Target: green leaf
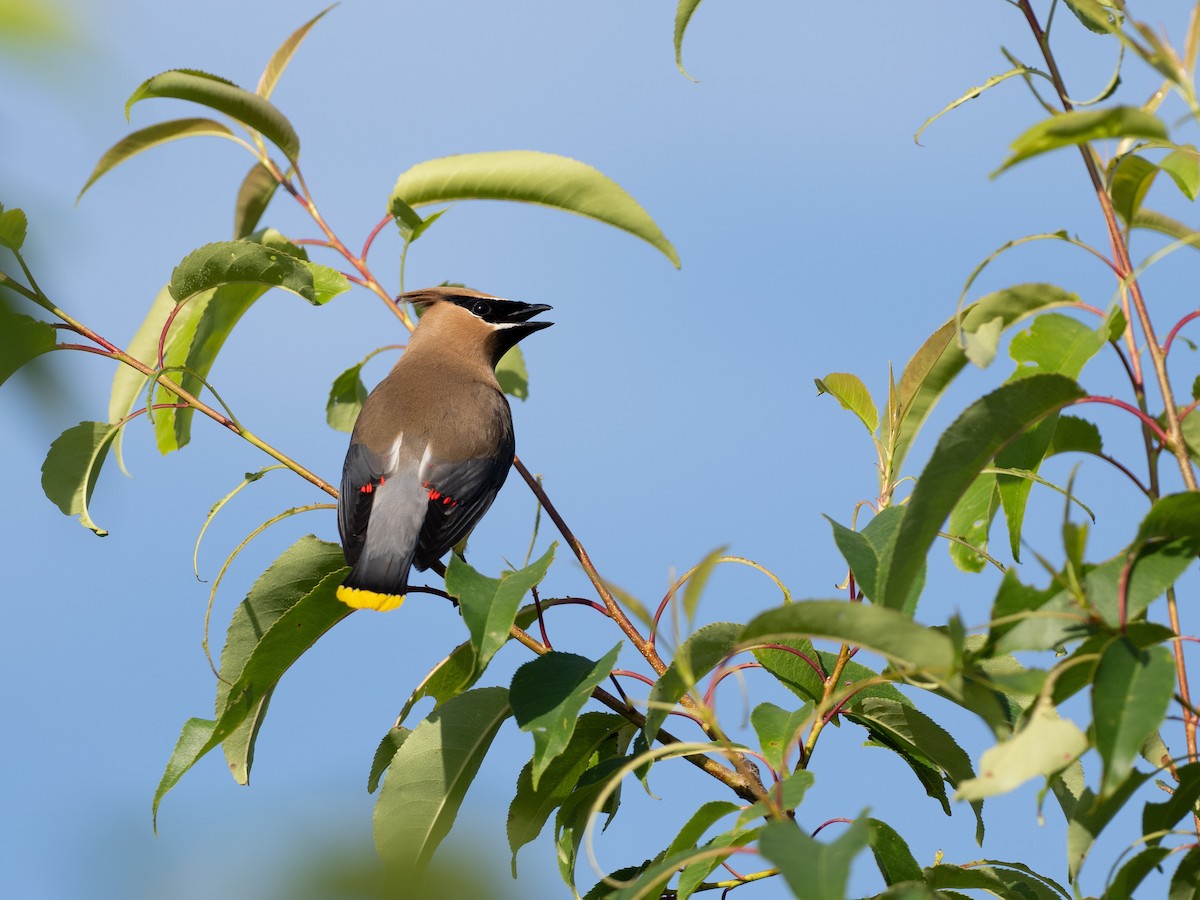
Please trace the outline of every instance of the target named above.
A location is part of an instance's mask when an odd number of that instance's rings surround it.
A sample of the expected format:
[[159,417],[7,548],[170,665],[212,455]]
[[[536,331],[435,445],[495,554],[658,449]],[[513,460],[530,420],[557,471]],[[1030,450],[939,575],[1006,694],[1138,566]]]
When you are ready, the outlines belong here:
[[1161,836],[1149,837],[1155,833],[1169,831],[1186,815],[1193,812],[1200,797],[1200,763],[1189,763],[1176,769],[1177,784],[1168,799],[1160,803],[1148,803],[1144,806],[1142,815],[1143,833],[1147,838],[1149,844],[1156,845],[1161,841]]
[[708,553],[694,568],[684,588],[682,598],[682,606],[689,625],[694,622],[701,597],[709,579],[715,569],[728,550],[728,546],[721,546]]
[[1200,896],[1200,849],[1193,847],[1184,855],[1171,879],[1168,896],[1168,900],[1194,900]]
[[793,822],[771,822],[763,828],[759,841],[759,848],[763,857],[778,867],[786,883],[798,900],[842,900],[846,895],[851,865],[855,857],[867,846],[869,834],[868,818],[860,816],[847,830],[831,843],[823,844],[808,835]]
[[1200,154],[1193,145],[1185,145],[1172,151],[1158,163],[1159,168],[1170,176],[1180,191],[1190,200],[1194,201],[1200,193]]
[[1116,106],[1101,109],[1060,113],[1036,124],[1012,142],[1010,155],[999,169],[992,173],[992,178],[1021,161],[1058,148],[1078,145],[1096,140],[1115,138],[1141,138],[1155,140],[1168,140],[1166,125],[1155,115],[1142,109],[1128,106]]
[[1141,746],[1161,725],[1174,690],[1174,666],[1170,651],[1160,646],[1142,650],[1123,637],[1115,640],[1106,648],[1095,671],[1092,701],[1096,746],[1104,763],[1101,795],[1108,795],[1123,783],[1132,769]]
[[[854,532],[826,517],[833,527],[835,542],[855,577],[856,584],[867,598],[878,603],[880,596],[880,573],[885,573],[890,562],[900,521],[904,514],[904,507],[892,506],[882,510],[859,532]],[[924,584],[922,574],[913,585],[914,595],[918,595]]]
[[996,475],[986,472],[976,477],[951,512],[947,529],[949,534],[966,542],[969,546],[956,542],[949,542],[948,549],[951,559],[960,570],[971,572],[981,572],[986,563],[984,556],[974,550],[987,551],[991,525],[999,508],[999,493],[996,486]]
[[1099,835],[1116,814],[1122,810],[1133,794],[1151,778],[1150,774],[1133,771],[1121,787],[1105,798],[1098,797],[1089,789],[1084,789],[1075,805],[1074,812],[1068,823],[1068,872],[1071,879],[1076,880],[1085,857]]
[[1009,383],[972,404],[941,436],[914,490],[899,528],[889,570],[884,581],[883,603],[894,608],[908,607],[913,601],[911,592],[932,543],[946,518],[988,461],[1031,425],[1085,394],[1074,381],[1060,375],[1038,374]]
[[1116,900],[1120,898],[1131,898],[1135,896],[1134,891],[1151,872],[1159,868],[1171,851],[1162,847],[1150,847],[1138,853],[1126,862],[1108,884],[1104,896]]
[[444,837],[449,833],[463,799],[503,721],[511,715],[506,690],[497,686],[469,691],[443,703],[415,728],[394,756],[374,810],[373,823],[376,848],[382,859],[401,877],[423,870]]
[[20,368],[40,355],[54,349],[57,343],[55,329],[48,323],[23,315],[10,312],[5,306],[0,306],[0,386]]
[[597,685],[610,675],[622,646],[619,642],[597,662],[575,654],[552,651],[521,666],[513,676],[510,688],[510,698],[514,717],[521,729],[533,734],[532,786],[536,790],[543,775],[551,764],[567,747],[576,726],[579,713]]
[[1102,439],[1098,426],[1087,420],[1072,416],[1060,415],[1057,420],[1053,437],[1046,453],[1046,457],[1067,452],[1082,452],[1097,456],[1101,455],[1103,451]]
[[233,236],[235,240],[244,239],[253,233],[280,183],[268,169],[260,163],[254,163],[239,187],[235,203]]
[[[740,808],[736,805],[725,801],[710,801],[701,805],[689,819],[667,848],[656,859],[654,866],[644,868],[649,877],[638,878],[634,886],[637,896],[649,898],[659,897],[666,889],[672,875],[681,868],[688,869],[687,863],[697,855],[699,841],[705,832],[716,822]],[[682,881],[676,892],[676,900],[685,900],[693,891]],[[692,872],[693,879],[697,885],[708,873],[700,874],[698,870],[703,861],[696,861],[697,871]],[[747,833],[736,828],[729,835]],[[614,893],[613,897],[627,895],[627,891]],[[713,857],[713,866],[719,863]]]
[[643,208],[617,184],[594,168],[576,160],[552,154],[517,150],[465,154],[424,161],[401,174],[391,194],[413,208],[429,204],[471,199],[509,200],[547,206],[589,217],[626,231],[654,246],[678,267],[679,259],[673,247]]
[[[824,682],[808,663],[794,653],[778,649],[755,648],[754,653],[756,659],[787,688],[804,701],[818,701],[824,696]],[[775,643],[803,653],[812,660],[821,664],[825,672],[831,672],[837,663],[837,654],[816,651],[807,639],[789,639]],[[867,697],[883,697],[903,703],[912,703],[897,688],[887,683],[875,683],[858,689],[849,702],[850,707]],[[851,659],[843,668],[843,681],[856,685],[862,682],[878,678],[879,673]]]
[[537,787],[532,784],[533,761],[526,763],[518,777],[515,795],[509,807],[507,821],[507,836],[512,855],[512,873],[516,878],[516,860],[519,849],[536,838],[551,815],[572,792],[582,775],[595,761],[597,748],[627,723],[623,717],[608,713],[588,712],[580,716],[564,751],[549,763]]
[[64,514],[78,517],[81,524],[102,537],[109,534],[91,519],[88,506],[105,459],[120,426],[98,422],[83,422],[66,430],[52,444],[42,467],[42,486],[46,495]]
[[1037,776],[1050,776],[1064,768],[1088,748],[1087,738],[1071,721],[1060,718],[1052,705],[1043,701],[1035,706],[1025,727],[1010,739],[987,750],[981,758],[978,777],[961,782],[955,794],[955,799],[978,800],[1006,793]]
[[1200,232],[1177,220],[1152,210],[1140,209],[1133,222],[1133,227],[1157,232],[1186,243],[1191,246],[1200,249]]
[[[580,779],[575,788],[562,804],[557,812],[555,822],[555,837],[560,875],[568,886],[574,888],[574,870],[579,848],[590,819],[594,802],[612,779],[618,777],[626,762],[622,756],[606,758],[588,769]],[[614,800],[619,797],[619,785],[613,795]],[[610,808],[610,820],[616,808]]]
[[1081,23],[1090,31],[1100,34],[1112,34],[1116,26],[1112,18],[1117,14],[1098,0],[1064,0],[1067,6]]
[[142,100],[154,97],[181,99],[197,103],[227,115],[251,129],[260,133],[275,144],[292,164],[299,156],[300,140],[292,125],[276,107],[263,98],[217,76],[193,70],[178,69],[165,72],[143,82],[128,99],[126,105],[127,119],[133,105]]
[[938,890],[938,896],[943,896],[947,888],[959,888],[984,891],[998,897],[1014,900],[1069,900],[1070,895],[1054,881],[1038,874],[1024,865],[990,860],[980,860],[983,865],[974,862],[970,867],[941,864],[925,868],[924,873],[928,886]]
[[185,722],[178,740],[155,793],[152,808],[153,825],[156,833],[158,807],[162,799],[178,782],[204,751],[210,740],[217,722],[198,718],[191,718]]
[[[719,864],[731,854],[722,854],[701,859],[687,866],[682,872],[677,884],[676,900],[687,900],[692,897],[702,883]],[[700,849],[704,851],[717,850],[743,846],[756,838],[759,833],[758,829],[744,829],[737,828],[715,836]]]
[[103,154],[77,196],[77,204],[88,189],[101,177],[122,163],[139,154],[154,147],[179,139],[200,136],[214,136],[236,141],[233,131],[226,126],[214,120],[203,118],[185,118],[158,123],[131,133],[116,143]]
[[497,379],[504,393],[521,400],[527,399],[529,378],[523,355],[519,346],[514,346],[502,356],[495,370]]
[[815,776],[809,770],[799,770],[771,786],[772,801],[777,805],[774,809],[765,801],[759,801],[749,806],[743,807],[736,821],[736,827],[741,828],[758,819],[770,818],[774,817],[776,808],[786,811],[794,810],[801,805],[808,790],[815,782]]
[[347,433],[351,432],[367,396],[368,392],[361,378],[361,373],[364,363],[360,362],[339,374],[332,384],[326,407],[326,421],[332,428]]
[[368,780],[368,793],[374,793],[399,749],[412,733],[411,729],[395,726],[384,735],[374,754]]
[[[946,815],[952,814],[940,783],[943,777],[954,788],[976,777],[968,755],[945,729],[914,706],[883,698],[865,698],[845,712],[847,719],[867,728],[873,738],[894,751],[909,764],[927,761],[937,769],[937,789],[931,791],[927,784],[927,794],[941,802]],[[972,803],[977,821],[976,841],[981,845],[983,841],[982,803],[976,800]]]
[[901,419],[892,455],[893,467],[898,472],[912,443],[931,410],[951,382],[968,362],[965,352],[956,340],[960,328],[965,335],[975,334],[980,328],[999,319],[1005,328],[1036,312],[1056,307],[1081,303],[1079,296],[1054,285],[1034,283],[1018,285],[987,295],[963,310],[961,317],[949,320],[928,339],[906,365],[898,389]]
[[768,764],[777,771],[785,770],[787,757],[794,748],[800,729],[812,719],[813,709],[812,704],[805,704],[801,709],[790,712],[769,702],[763,702],[756,706],[751,713],[751,722],[760,743],[760,749]]
[[675,58],[677,67],[684,76],[694,81],[685,69],[682,62],[682,48],[683,38],[689,23],[701,0],[679,0],[676,10],[674,32]]
[[848,373],[831,373],[823,379],[815,379],[819,395],[827,392],[836,399],[844,409],[851,411],[860,419],[871,435],[875,434],[879,424],[878,412],[868,390],[859,377]]
[[906,842],[891,826],[880,820],[868,817],[868,841],[881,875],[888,886],[910,881],[923,882],[924,876],[921,868],[913,856]]
[[23,245],[27,235],[27,220],[26,215],[22,209],[16,208],[5,210],[0,206],[0,245],[14,252],[19,251]]
[[209,243],[189,254],[172,272],[170,292],[177,302],[183,302],[213,288],[235,284],[277,287],[298,295],[315,305],[324,304],[337,295],[349,289],[349,282],[339,273],[295,257],[283,249],[248,240]]
[[1135,154],[1128,154],[1119,160],[1110,178],[1109,189],[1114,209],[1126,224],[1133,222],[1139,209],[1159,170],[1158,166],[1146,159]]
[[744,646],[769,642],[780,642],[802,638],[822,638],[859,646],[885,656],[899,670],[919,670],[936,677],[948,676],[956,666],[956,653],[952,641],[943,632],[922,626],[900,612],[875,605],[854,604],[839,600],[806,600],[769,610],[752,619],[741,634],[740,643]]
[[455,553],[452,557],[445,576],[446,591],[457,599],[475,651],[475,665],[478,673],[485,670],[492,657],[507,640],[521,601],[545,576],[553,560],[557,544],[553,543],[537,561],[520,571],[505,571],[499,579],[492,579],[479,573]]
[[672,662],[649,692],[644,732],[648,743],[653,743],[656,735],[672,709],[687,692],[693,688],[699,679],[730,655],[738,641],[742,627],[734,623],[712,623],[699,629],[678,648]]
[[313,26],[336,5],[336,3],[327,7],[294,31],[272,55],[259,81],[256,92],[262,99],[268,99],[273,92],[280,78],[299,47]]
[[[301,538],[275,560],[255,581],[246,597],[233,613],[221,656],[214,711],[219,718],[228,705],[231,687],[237,682],[262,639],[284,614],[311,593],[330,574],[344,570],[345,560],[340,546],[309,535]],[[235,728],[223,742],[224,755],[234,778],[239,784],[248,784],[257,734],[267,710],[271,694],[267,691],[241,724]]]

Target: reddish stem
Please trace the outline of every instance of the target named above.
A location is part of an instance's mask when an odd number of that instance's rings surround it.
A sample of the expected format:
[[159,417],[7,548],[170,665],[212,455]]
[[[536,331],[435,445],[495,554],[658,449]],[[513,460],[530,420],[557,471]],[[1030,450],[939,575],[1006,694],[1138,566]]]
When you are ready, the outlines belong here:
[[367,257],[370,249],[375,239],[388,222],[393,221],[393,217],[389,214],[384,216],[369,234],[363,246],[359,259],[365,263]]
[[853,824],[855,820],[842,817],[837,817],[826,821],[820,825],[813,831],[811,836],[816,837],[826,826],[836,823],[840,823]]
[[623,669],[615,669],[610,673],[614,676],[630,677],[650,686],[654,685],[655,681],[640,673]]
[[1163,352],[1164,358],[1169,352],[1173,341],[1180,330],[1191,321],[1200,317],[1200,310],[1196,310],[1179,320],[1169,333],[1163,345]]
[[745,649],[749,650],[760,649],[769,649],[782,651],[797,656],[806,662],[817,674],[823,683],[827,680],[828,676],[819,662],[814,660],[803,652],[797,649],[786,645],[774,643],[765,643],[767,644],[755,645]]
[[1099,396],[1087,396],[1074,401],[1070,405],[1075,405],[1087,403],[1099,403],[1116,406],[1138,417],[1146,427],[1155,434],[1163,446],[1169,446],[1169,441],[1167,436],[1155,419],[1134,406],[1116,398]]
[[537,615],[537,619],[542,640],[547,648],[553,649],[552,645],[548,637],[543,615],[543,609],[536,584],[531,590],[534,603]]
[[715,694],[715,690],[719,683],[726,677],[738,671],[750,668],[762,668],[762,664],[757,662],[747,662],[728,667],[720,668],[715,671],[704,697],[704,701],[705,705],[711,707]]

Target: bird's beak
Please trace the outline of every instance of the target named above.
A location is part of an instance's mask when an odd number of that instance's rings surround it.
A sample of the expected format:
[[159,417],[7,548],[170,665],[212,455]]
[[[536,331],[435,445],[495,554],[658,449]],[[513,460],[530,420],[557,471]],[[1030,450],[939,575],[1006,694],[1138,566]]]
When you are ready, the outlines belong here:
[[546,321],[533,322],[528,320],[541,313],[552,309],[550,305],[540,304],[525,304],[507,313],[498,324],[508,326],[506,330],[519,332],[522,337],[542,329],[549,327],[554,323]]

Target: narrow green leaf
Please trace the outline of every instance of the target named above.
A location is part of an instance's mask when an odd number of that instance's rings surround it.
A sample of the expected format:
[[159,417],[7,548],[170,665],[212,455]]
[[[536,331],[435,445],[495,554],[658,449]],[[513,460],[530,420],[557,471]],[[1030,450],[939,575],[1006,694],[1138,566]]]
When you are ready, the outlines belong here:
[[888,886],[905,882],[924,882],[924,877],[921,867],[916,861],[904,839],[888,823],[872,818],[868,818],[868,842],[882,877]]
[[504,354],[497,365],[496,370],[496,377],[504,393],[521,400],[527,399],[529,378],[522,351],[519,346],[514,346]]
[[1070,896],[1060,885],[1022,865],[985,860],[992,865],[973,864],[969,867],[943,864],[928,867],[923,871],[929,886],[938,890],[938,896],[944,896],[946,889],[955,888],[984,891],[994,896],[1014,900],[1069,900]]
[[1157,232],[1177,240],[1182,241],[1195,248],[1200,249],[1200,232],[1177,220],[1155,211],[1142,208],[1137,214],[1133,223],[1133,227]]
[[1131,898],[1135,896],[1134,891],[1151,872],[1159,868],[1161,864],[1171,852],[1168,848],[1158,847],[1149,847],[1138,853],[1126,862],[1107,885],[1104,896],[1113,900],[1120,898]]
[[209,243],[192,252],[173,270],[169,291],[178,303],[207,291],[230,284],[252,284],[266,288],[277,287],[298,295],[315,305],[321,305],[350,287],[345,277],[330,279],[324,290],[317,285],[318,271],[327,269],[297,258],[279,248],[248,240]]
[[235,203],[233,236],[235,240],[240,240],[249,236],[253,233],[280,183],[262,163],[254,163],[239,187]]
[[828,393],[836,399],[843,408],[855,414],[867,429],[870,434],[874,436],[879,424],[878,412],[869,392],[859,377],[848,373],[830,373],[822,379],[815,379],[819,394]]
[[295,162],[299,154],[300,140],[292,125],[276,107],[261,97],[217,76],[193,70],[178,69],[165,72],[143,82],[128,99],[126,105],[127,119],[133,105],[142,100],[155,97],[179,99],[194,102],[227,115],[249,128],[262,134],[279,148],[290,162]]
[[1200,848],[1194,847],[1184,855],[1171,879],[1168,896],[1168,900],[1196,900],[1200,895]]
[[842,900],[846,895],[851,865],[856,856],[867,846],[869,835],[869,820],[861,815],[847,830],[831,843],[823,844],[808,835],[793,822],[771,822],[764,827],[759,840],[759,848],[763,857],[778,867],[786,883],[798,900]]
[[1097,797],[1090,789],[1084,788],[1074,808],[1074,813],[1069,819],[1067,849],[1068,873],[1072,880],[1076,879],[1087,854],[1098,837],[1115,815],[1123,809],[1133,794],[1151,778],[1150,774],[1134,771],[1120,787],[1106,798]]
[[701,597],[709,579],[714,570],[728,550],[728,546],[721,546],[710,552],[695,567],[683,590],[682,605],[688,624],[694,622]]
[[98,422],[83,422],[66,430],[52,444],[42,467],[42,486],[46,495],[64,514],[78,517],[81,524],[102,537],[109,534],[91,519],[88,507],[105,458],[120,428],[116,425]]
[[1074,381],[1059,375],[1046,374],[1027,377],[1005,385],[972,404],[942,435],[918,481],[899,527],[889,573],[884,582],[883,603],[894,608],[911,603],[911,590],[932,543],[946,518],[987,462],[1032,424],[1085,394]]
[[511,715],[506,690],[498,687],[476,689],[444,702],[416,727],[395,754],[372,815],[377,852],[401,877],[423,870],[444,837],[449,833],[461,804],[501,724]]
[[901,420],[892,456],[894,469],[898,471],[912,443],[931,410],[951,382],[966,365],[967,356],[956,340],[960,328],[965,335],[974,334],[985,325],[1000,318],[1005,328],[1036,312],[1056,307],[1074,305],[1082,301],[1077,295],[1052,284],[1033,283],[1013,286],[987,295],[963,310],[961,317],[949,320],[928,339],[906,365],[898,389]]
[[557,544],[553,542],[540,559],[529,566],[518,571],[506,571],[496,580],[478,573],[459,556],[453,554],[446,575],[446,591],[459,601],[463,618],[468,628],[475,651],[475,664],[479,673],[484,670],[497,650],[507,641],[521,601],[545,576],[553,560]]
[[405,741],[413,733],[411,729],[395,726],[388,731],[381,740],[374,754],[368,780],[368,793],[374,793],[396,754]]
[[[895,539],[904,511],[903,507],[893,506],[880,510],[860,532],[854,532],[826,517],[833,527],[835,542],[855,577],[856,585],[868,599],[878,603],[880,587],[879,573],[886,572],[894,547]],[[923,576],[919,576],[913,588],[917,594],[923,586]]]
[[983,552],[987,551],[991,525],[999,508],[999,495],[994,474],[986,473],[978,476],[970,485],[951,512],[947,529],[951,536],[959,538],[969,546],[953,541],[949,543],[948,548],[951,559],[960,570],[971,572],[981,572],[986,563],[985,557],[973,547]]
[[[682,868],[687,869],[689,863],[699,851],[698,844],[704,833],[716,822],[740,808],[736,805],[725,801],[710,801],[701,805],[686,823],[670,844],[657,858],[653,866],[643,868],[648,877],[638,878],[631,888],[637,897],[656,898],[661,896],[674,873]],[[685,900],[692,892],[687,884],[682,881],[676,891],[676,900]],[[705,876],[693,871],[694,880],[697,885]],[[627,890],[614,893],[613,897],[629,895]],[[740,829],[735,829],[728,834],[745,833]],[[713,858],[714,867],[719,862]]]
[[764,612],[750,621],[741,634],[740,643],[744,646],[767,642],[779,642],[801,638],[823,638],[860,646],[886,657],[893,666],[901,670],[917,669],[936,676],[949,675],[955,665],[956,654],[951,640],[940,631],[922,626],[898,611],[872,605],[853,604],[840,600],[805,600]]
[[618,731],[627,722],[623,717],[608,713],[588,712],[579,716],[572,734],[563,752],[549,763],[537,787],[532,784],[533,761],[526,763],[518,777],[515,795],[509,807],[507,819],[507,835],[512,857],[512,877],[516,878],[516,860],[519,849],[536,838],[551,815],[570,794],[585,771],[594,763],[598,747]]
[[[1176,773],[1178,782],[1168,799],[1160,803],[1148,803],[1144,806],[1142,816],[1143,834],[1148,836],[1158,832],[1165,832],[1171,829],[1186,815],[1193,812],[1200,797],[1200,763],[1189,763],[1177,768]],[[1148,838],[1150,845],[1157,845],[1161,840],[1161,836]]]
[[[555,840],[560,874],[567,885],[574,891],[574,871],[579,848],[591,817],[594,802],[612,779],[618,776],[627,761],[622,757],[618,756],[605,759],[588,769],[559,808],[555,820]],[[614,800],[619,799],[619,785],[613,795]],[[610,808],[610,820],[615,808]]]
[[[722,854],[701,859],[689,865],[681,872],[677,885],[676,900],[688,900],[723,860],[733,854]],[[715,836],[700,849],[704,851],[719,850],[743,846],[749,843],[759,835],[759,829],[734,829]],[[642,894],[649,900],[653,900],[654,894]]]
[[1081,23],[1090,31],[1100,34],[1112,34],[1116,26],[1112,18],[1120,15],[1097,0],[1064,0],[1067,6]]
[[391,194],[413,208],[428,204],[471,199],[509,200],[547,206],[589,217],[626,231],[654,246],[678,267],[679,259],[676,251],[644,209],[617,184],[594,168],[576,160],[561,156],[533,151],[494,151],[459,155],[430,160],[418,164],[401,174]]
[[269,99],[284,71],[312,27],[337,4],[336,3],[327,7],[294,31],[272,55],[259,81],[256,92],[262,99]]
[[23,245],[27,235],[27,217],[23,210],[19,208],[4,210],[0,206],[0,245],[14,252],[19,251]]
[[596,686],[610,675],[622,646],[619,642],[597,662],[575,654],[552,651],[521,666],[513,676],[510,688],[510,699],[514,716],[521,729],[533,734],[532,786],[536,790],[543,775],[551,764],[567,747],[576,726],[579,713]]
[[[345,569],[345,560],[340,546],[309,535],[299,539],[273,562],[255,581],[246,597],[234,612],[226,636],[220,662],[220,672],[215,699],[215,711],[218,719],[229,704],[231,687],[240,679],[247,664],[267,632],[289,610],[311,593],[330,574]],[[240,725],[223,740],[223,751],[233,777],[240,784],[248,784],[257,734],[269,705],[270,695],[268,690]]]
[[1194,201],[1200,193],[1200,154],[1193,145],[1185,145],[1174,150],[1158,163],[1159,167],[1171,177],[1180,191],[1190,200]]
[[1067,452],[1082,452],[1097,456],[1101,455],[1103,451],[1102,439],[1099,429],[1094,423],[1077,417],[1061,415],[1057,419],[1055,431],[1046,453],[1046,457]]
[[811,771],[799,770],[771,786],[772,799],[776,805],[774,809],[763,800],[743,807],[736,821],[736,828],[741,828],[757,820],[774,818],[776,808],[786,811],[795,810],[801,805],[808,790],[815,782],[815,777]]
[[361,378],[363,363],[360,362],[341,373],[333,382],[326,406],[326,422],[333,428],[347,433],[351,432],[367,396],[368,392]]
[[[824,679],[818,675],[809,664],[794,653],[778,649],[754,649],[754,655],[764,668],[803,701],[818,701],[824,696]],[[803,653],[810,659],[820,664],[825,672],[832,671],[837,661],[837,654],[816,651],[807,639],[789,639],[773,642]],[[886,683],[876,683],[860,688],[849,702],[850,706],[868,697],[882,697],[904,703],[912,704],[910,700],[893,685]],[[851,659],[843,668],[843,681],[855,684],[877,678],[879,673]]]
[[712,623],[699,629],[678,648],[671,664],[649,692],[644,730],[648,744],[652,742],[673,707],[697,682],[730,654],[738,642],[742,627],[734,623]]
[[676,10],[674,30],[674,41],[676,65],[682,75],[694,81],[682,64],[682,47],[684,35],[689,23],[701,0],[679,0]]
[[1163,646],[1140,650],[1125,637],[1112,641],[1105,650],[1095,671],[1092,701],[1096,746],[1104,763],[1101,795],[1110,794],[1125,781],[1133,766],[1141,746],[1161,725],[1174,690],[1174,667],[1170,651]]
[[760,749],[768,764],[777,771],[785,770],[787,757],[794,749],[800,730],[812,718],[813,708],[811,704],[805,704],[801,709],[790,712],[769,702],[763,702],[756,706],[751,713],[751,723],[760,742]]
[[1087,737],[1070,721],[1059,717],[1057,711],[1048,702],[1038,702],[1025,727],[1010,739],[987,750],[981,758],[978,777],[961,782],[955,794],[956,799],[979,800],[1009,792],[1034,777],[1051,775],[1064,768],[1088,748]]
[[57,343],[55,329],[48,323],[23,315],[10,312],[6,307],[0,305],[0,385],[27,363],[44,353],[53,350]]
[[152,819],[155,832],[157,824],[157,810],[163,797],[173,788],[194,763],[206,750],[216,724],[214,721],[197,718],[191,718],[184,723],[180,736],[168,762],[165,771],[155,792],[152,808]]
[[1126,224],[1133,222],[1139,209],[1159,170],[1158,166],[1146,159],[1135,154],[1128,154],[1120,159],[1112,173],[1109,185],[1109,191],[1114,209]]
[[1034,125],[1012,142],[1010,155],[998,170],[992,173],[993,177],[1021,161],[1058,148],[1077,145],[1096,140],[1115,138],[1141,138],[1155,140],[1168,140],[1166,125],[1155,115],[1142,109],[1128,106],[1116,106],[1101,109],[1061,113]]
[[103,154],[77,196],[77,204],[85,192],[101,177],[122,163],[139,154],[154,147],[179,139],[200,136],[214,136],[236,141],[233,131],[219,122],[204,118],[185,118],[158,123],[131,133],[116,143]]

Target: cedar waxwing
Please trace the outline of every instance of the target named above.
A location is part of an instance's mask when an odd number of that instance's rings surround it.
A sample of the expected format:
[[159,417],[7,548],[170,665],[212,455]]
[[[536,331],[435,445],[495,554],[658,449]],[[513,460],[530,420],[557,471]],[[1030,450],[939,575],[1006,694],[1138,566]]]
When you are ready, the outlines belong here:
[[437,287],[408,293],[401,297],[424,311],[398,363],[368,396],[354,427],[344,467],[338,504],[338,525],[346,560],[354,568],[336,594],[349,607],[389,610],[400,606],[407,590],[410,566],[424,571],[466,536],[492,503],[514,462],[515,445],[510,406],[497,381],[495,367],[504,353],[528,335],[553,323],[528,321],[551,307],[506,300],[465,288]]

